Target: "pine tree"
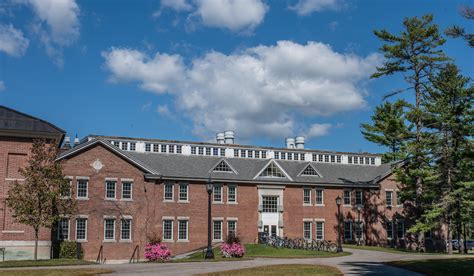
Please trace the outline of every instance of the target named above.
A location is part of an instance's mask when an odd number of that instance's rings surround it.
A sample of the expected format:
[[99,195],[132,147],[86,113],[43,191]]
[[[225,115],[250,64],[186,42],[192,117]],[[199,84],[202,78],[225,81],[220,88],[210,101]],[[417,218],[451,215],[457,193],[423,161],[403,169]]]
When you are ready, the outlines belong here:
[[[445,34],[453,38],[458,38],[460,37],[467,41],[470,47],[474,47],[474,34],[470,33],[467,33],[463,27],[458,26],[454,25],[446,30]],[[463,6],[459,11],[461,15],[462,16],[467,19],[470,20],[474,19],[474,9],[471,8],[467,6]]]
[[449,64],[435,76],[430,79],[431,87],[423,101],[424,111],[424,124],[429,131],[426,139],[430,148],[429,155],[432,160],[431,164],[434,174],[432,181],[425,183],[434,196],[432,205],[427,205],[422,216],[418,221],[412,231],[425,232],[442,224],[447,225],[447,252],[452,253],[452,236],[453,224],[459,229],[466,219],[472,220],[472,204],[474,199],[472,188],[472,142],[470,138],[474,134],[472,105],[474,92],[474,87],[467,88],[470,79],[461,75],[457,67],[453,64]]
[[25,224],[33,228],[35,235],[34,260],[37,260],[37,255],[39,232],[41,227],[52,228],[60,221],[62,215],[69,215],[74,213],[75,209],[75,202],[72,198],[71,189],[69,182],[63,175],[61,163],[55,161],[59,150],[52,144],[48,144],[46,140],[35,140],[32,145],[31,156],[28,161],[28,165],[24,168],[20,169],[20,173],[24,177],[24,181],[16,181],[13,186],[9,189],[7,201],[8,207],[12,209],[14,219],[20,223]]
[[[404,29],[399,35],[391,34],[386,30],[374,31],[375,35],[386,43],[380,48],[386,59],[382,67],[377,67],[377,72],[373,74],[371,78],[377,78],[398,73],[403,73],[405,80],[408,84],[408,87],[387,95],[389,97],[407,91],[413,91],[415,98],[414,108],[407,114],[407,118],[415,125],[415,139],[407,140],[406,153],[406,164],[402,170],[398,170],[397,174],[400,181],[404,184],[402,198],[415,202],[415,208],[411,216],[417,216],[422,210],[424,202],[428,199],[423,192],[423,181],[430,173],[425,156],[426,145],[423,144],[423,131],[421,102],[426,93],[426,86],[429,82],[429,79],[447,59],[443,52],[438,48],[445,43],[445,39],[441,37],[437,25],[432,24],[433,16],[428,14],[421,17],[406,18],[403,22]],[[419,235],[419,250],[424,251],[424,240],[422,235]]]

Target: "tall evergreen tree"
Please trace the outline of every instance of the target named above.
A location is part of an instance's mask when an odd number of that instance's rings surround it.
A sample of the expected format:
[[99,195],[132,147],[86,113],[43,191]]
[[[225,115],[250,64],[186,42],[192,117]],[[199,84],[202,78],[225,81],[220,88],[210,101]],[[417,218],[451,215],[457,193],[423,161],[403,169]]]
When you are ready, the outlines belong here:
[[[460,37],[467,41],[470,47],[474,47],[474,34],[470,33],[466,33],[465,28],[455,25],[445,30],[445,34],[453,38],[458,38]],[[461,16],[469,20],[473,20],[474,18],[474,9],[468,6],[462,6],[459,12],[460,12]]]
[[[423,142],[423,132],[421,102],[426,92],[426,86],[429,82],[429,79],[447,59],[443,52],[438,48],[445,43],[445,39],[440,36],[438,26],[432,23],[433,15],[425,15],[420,18],[416,17],[406,18],[403,22],[404,30],[398,35],[390,33],[386,30],[374,31],[375,35],[385,43],[380,49],[384,54],[386,60],[382,66],[377,68],[377,72],[373,74],[371,78],[377,78],[402,72],[408,87],[388,95],[387,97],[406,91],[414,91],[415,105],[408,115],[409,120],[415,124],[415,139],[407,141],[406,153],[407,157],[404,169],[398,171],[399,180],[404,184],[402,197],[416,203],[411,217],[421,213],[425,199],[429,200],[423,192],[423,179],[429,175],[429,171],[426,166],[428,162],[425,158],[425,146]],[[424,241],[423,236],[419,234],[419,250],[424,251]]]
[[362,133],[367,140],[388,148],[388,152],[384,154],[384,162],[390,162],[405,159],[404,149],[406,142],[410,137],[412,128],[406,118],[406,109],[411,106],[409,103],[403,100],[398,100],[394,103],[386,102],[376,108],[374,115],[371,116],[372,124],[365,123],[361,125]]
[[423,121],[428,130],[426,140],[430,150],[429,155],[432,160],[431,164],[434,174],[430,182],[425,182],[429,189],[435,196],[432,205],[427,205],[421,218],[418,219],[413,231],[425,232],[435,227],[439,227],[441,223],[447,225],[447,252],[452,253],[452,239],[453,225],[459,229],[466,219],[472,220],[472,206],[474,198],[472,188],[472,172],[473,168],[472,149],[473,142],[470,138],[474,134],[472,105],[473,103],[474,87],[468,88],[469,78],[462,76],[456,66],[448,63],[438,74],[430,79],[431,87],[423,100],[424,112]]

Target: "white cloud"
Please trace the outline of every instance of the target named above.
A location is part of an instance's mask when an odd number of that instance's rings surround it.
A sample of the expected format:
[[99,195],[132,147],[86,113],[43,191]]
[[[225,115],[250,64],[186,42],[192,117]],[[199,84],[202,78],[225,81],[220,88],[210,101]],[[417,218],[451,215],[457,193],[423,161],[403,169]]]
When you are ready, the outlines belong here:
[[5,90],[6,88],[6,87],[4,83],[4,81],[0,81],[0,92]]
[[301,118],[315,119],[319,116],[328,116],[347,111],[363,108],[366,104],[362,85],[381,61],[381,57],[375,53],[365,57],[334,52],[329,45],[317,42],[309,42],[304,45],[288,41],[279,41],[276,45],[255,47],[231,54],[225,54],[218,52],[209,52],[203,56],[193,59],[189,65],[185,65],[180,56],[158,53],[153,57],[149,57],[139,51],[128,49],[113,48],[103,53],[106,68],[111,72],[111,81],[137,82],[141,88],[160,94],[168,93],[175,98],[176,109],[189,117],[193,122],[195,134],[207,139],[216,132],[228,129],[236,130],[240,139],[247,139],[257,136],[280,138],[294,135],[297,132],[304,132],[310,135],[321,135],[330,128],[324,125],[303,126]]
[[198,16],[203,25],[211,27],[225,28],[233,31],[248,30],[252,30],[257,26],[263,22],[266,13],[269,7],[261,0],[196,0],[197,9],[194,13],[194,15]]
[[328,134],[331,127],[332,127],[331,124],[312,124],[308,130],[305,134],[306,137],[309,138],[324,136]]
[[174,117],[173,113],[172,113],[167,105],[158,105],[156,111],[161,115],[165,117],[174,118]]
[[164,8],[169,8],[178,11],[189,11],[194,7],[186,0],[161,0],[161,7]]
[[301,16],[305,16],[310,14],[314,12],[319,12],[325,10],[336,10],[341,8],[343,4],[342,4],[340,0],[298,0],[298,2],[294,5],[289,7],[290,9],[295,11],[297,14]]
[[36,16],[36,18],[32,26],[32,30],[37,34],[40,40],[44,45],[48,55],[60,66],[62,66],[63,62],[62,52],[63,48],[69,46],[77,40],[80,34],[79,27],[79,16],[80,10],[75,0],[24,0],[33,10]]
[[29,45],[29,40],[23,36],[23,32],[15,28],[11,25],[4,25],[0,24],[0,50],[11,56],[15,57],[19,57],[24,55]]
[[196,0],[192,1],[182,0],[177,1],[171,0],[162,0],[160,10],[154,12],[152,16],[156,18],[160,16],[162,9],[167,8],[180,12],[189,12],[186,29],[191,30],[200,24],[205,26],[226,29],[235,32],[251,32],[257,26],[263,22],[265,15],[269,8],[262,0]]

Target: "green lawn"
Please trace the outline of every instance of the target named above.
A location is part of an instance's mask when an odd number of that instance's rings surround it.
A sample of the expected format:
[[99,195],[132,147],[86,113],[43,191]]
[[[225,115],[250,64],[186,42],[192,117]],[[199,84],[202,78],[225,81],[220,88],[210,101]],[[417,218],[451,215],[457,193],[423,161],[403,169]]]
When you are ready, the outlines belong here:
[[8,261],[0,262],[0,268],[15,267],[22,267],[43,266],[51,266],[74,265],[85,265],[94,264],[94,262],[87,261],[83,260],[71,259],[53,259],[49,260],[37,260],[39,261],[28,260]]
[[[246,260],[251,259],[256,257],[279,258],[319,258],[334,257],[350,255],[351,254],[347,252],[339,253],[334,253],[322,251],[315,251],[295,249],[281,248],[275,248],[266,245],[246,244],[245,247],[246,252],[245,253],[244,258],[225,258],[221,257],[220,248],[215,248],[214,251],[215,259],[212,261],[231,261]],[[202,251],[192,254],[189,258],[178,260],[173,261],[176,262],[203,261],[203,255]]]
[[360,249],[367,250],[384,252],[391,253],[403,253],[422,254],[430,255],[447,254],[445,253],[436,253],[432,252],[426,253],[420,253],[416,251],[399,248],[384,247],[372,246],[359,246],[351,244],[343,244],[343,249],[345,248]]
[[387,264],[409,270],[421,273],[430,276],[449,276],[453,275],[460,276],[472,276],[474,273],[474,258],[457,258],[453,259],[428,259],[422,260],[400,261],[396,261],[387,263]]
[[297,275],[301,276],[318,275],[325,275],[329,276],[338,275],[343,275],[339,270],[333,267],[320,265],[273,265],[269,266],[263,266],[251,268],[235,270],[231,270],[219,272],[204,274],[199,275],[214,276],[242,276],[246,275],[259,276],[274,276]]
[[72,276],[95,275],[112,273],[112,270],[104,269],[92,269],[84,268],[82,269],[58,269],[24,270],[4,271],[0,271],[2,276],[44,276],[42,275],[49,276],[61,276],[65,275]]

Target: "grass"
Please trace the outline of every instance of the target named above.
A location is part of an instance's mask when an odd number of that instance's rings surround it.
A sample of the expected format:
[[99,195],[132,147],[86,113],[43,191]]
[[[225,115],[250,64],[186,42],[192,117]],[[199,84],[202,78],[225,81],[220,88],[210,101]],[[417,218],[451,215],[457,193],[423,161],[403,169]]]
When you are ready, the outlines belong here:
[[89,269],[86,268],[82,269],[49,269],[27,270],[22,270],[2,271],[1,274],[3,276],[44,276],[42,275],[51,276],[61,276],[65,275],[72,276],[95,275],[112,273],[112,270],[104,269]]
[[436,253],[434,252],[422,253],[412,250],[405,249],[401,248],[381,247],[377,246],[359,246],[351,244],[343,244],[343,249],[345,248],[358,249],[374,251],[377,251],[391,253],[404,253],[419,254],[432,255],[447,254],[445,253]]
[[199,275],[214,276],[228,276],[242,276],[246,275],[259,276],[272,276],[297,275],[301,276],[312,275],[343,275],[339,270],[333,267],[320,265],[277,265],[263,266],[251,268],[225,271],[205,274],[201,274]]
[[83,260],[71,259],[51,259],[49,260],[40,260],[36,261],[32,260],[22,260],[8,261],[0,262],[0,268],[19,267],[24,267],[45,266],[52,266],[75,265],[83,265],[96,264],[93,262]]
[[420,260],[398,261],[390,262],[386,264],[394,266],[413,271],[418,272],[430,276],[449,276],[453,275],[460,276],[466,275],[467,276],[472,276],[474,272],[474,258],[457,258],[453,259],[428,259]]
[[[214,251],[215,258],[211,261],[232,261],[247,260],[258,257],[267,258],[319,258],[336,257],[350,255],[350,253],[346,252],[340,253],[336,253],[321,251],[316,251],[296,249],[280,248],[275,248],[266,245],[246,244],[245,247],[246,252],[243,258],[222,258],[220,248],[215,248]],[[183,262],[204,261],[202,251],[193,254],[189,256],[189,258],[177,260],[174,260],[174,262]]]

